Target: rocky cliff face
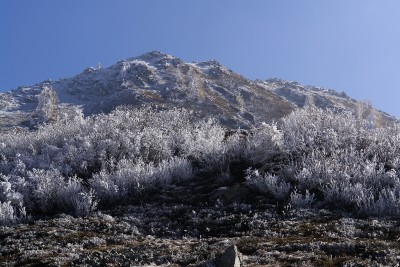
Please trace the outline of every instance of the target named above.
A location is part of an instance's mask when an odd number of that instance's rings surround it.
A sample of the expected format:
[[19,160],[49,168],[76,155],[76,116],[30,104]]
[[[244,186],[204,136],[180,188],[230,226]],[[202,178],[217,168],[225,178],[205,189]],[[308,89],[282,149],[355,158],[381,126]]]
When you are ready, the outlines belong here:
[[[297,108],[309,105],[341,111],[346,110],[356,110],[359,105],[356,100],[349,98],[346,94],[314,87],[305,87],[295,82],[273,79],[263,81],[257,80],[250,80],[232,71],[215,61],[211,61],[195,63],[186,63],[175,57],[154,51],[137,57],[123,60],[107,68],[88,68],[81,73],[73,77],[54,81],[44,81],[33,86],[23,86],[9,92],[0,94],[0,115],[2,127],[20,126],[25,127],[32,126],[32,119],[36,116],[36,109],[38,105],[38,96],[45,87],[52,87],[59,97],[60,110],[69,106],[80,106],[86,116],[110,111],[120,105],[128,105],[135,106],[150,105],[162,108],[184,107],[190,110],[194,110],[199,117],[212,116],[228,127],[240,127],[245,128],[264,122],[270,122],[278,119],[290,113]],[[372,113],[380,123],[395,122],[395,118],[383,112],[374,110],[370,107],[364,110],[364,117]]]

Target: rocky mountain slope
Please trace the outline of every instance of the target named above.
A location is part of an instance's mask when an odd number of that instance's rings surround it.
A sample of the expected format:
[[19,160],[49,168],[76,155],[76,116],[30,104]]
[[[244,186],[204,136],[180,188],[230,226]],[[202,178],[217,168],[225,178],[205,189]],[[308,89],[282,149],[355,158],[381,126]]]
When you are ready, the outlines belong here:
[[[309,105],[342,111],[347,110],[356,110],[360,103],[344,94],[320,88],[300,85],[296,82],[273,79],[263,81],[259,80],[250,80],[232,71],[215,61],[186,63],[175,57],[154,51],[140,56],[120,61],[107,68],[88,68],[81,73],[73,77],[54,81],[47,80],[32,86],[22,86],[12,91],[0,94],[0,126],[5,127],[21,126],[27,128],[32,127],[38,104],[38,96],[46,86],[53,88],[58,97],[61,111],[71,105],[81,107],[85,115],[89,115],[108,112],[120,105],[130,105],[135,106],[150,105],[164,108],[181,107],[194,110],[199,117],[212,116],[216,118],[223,124],[230,127],[240,127],[244,128],[264,122],[270,122],[278,119],[290,113],[297,108]],[[364,110],[366,116],[373,114],[375,120],[382,124],[397,120],[388,114],[370,107]]]

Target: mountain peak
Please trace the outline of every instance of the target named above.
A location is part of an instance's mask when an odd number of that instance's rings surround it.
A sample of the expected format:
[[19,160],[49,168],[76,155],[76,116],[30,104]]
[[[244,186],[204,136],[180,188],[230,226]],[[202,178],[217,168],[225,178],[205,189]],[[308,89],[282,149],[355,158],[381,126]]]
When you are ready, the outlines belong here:
[[135,57],[135,59],[139,59],[148,61],[165,59],[169,59],[169,60],[173,59],[177,59],[177,58],[173,56],[159,51],[154,50],[143,54],[137,57]]
[[[56,81],[46,81],[33,86],[25,86],[0,95],[0,116],[7,118],[0,122],[0,126],[21,126],[31,125],[30,118],[34,117],[38,104],[38,97],[41,85],[49,84],[57,94],[60,102],[60,113],[63,105],[81,106],[85,115],[92,115],[104,112],[108,112],[121,105],[137,106],[148,105],[157,105],[166,108],[185,108],[195,110],[202,116],[209,116],[213,117],[228,127],[249,127],[258,125],[263,122],[275,121],[287,115],[297,108],[301,108],[310,103],[318,107],[340,111],[345,110],[355,110],[357,106],[357,101],[331,90],[322,89],[315,87],[306,87],[296,82],[277,79],[271,79],[264,81],[253,81],[227,68],[217,61],[213,60],[202,62],[186,63],[176,57],[157,51],[151,51],[136,57],[123,60],[107,68],[88,68],[82,73],[70,78]],[[396,120],[387,114],[378,111],[380,120],[384,123]]]
[[129,58],[125,60],[119,61],[122,62],[140,62],[138,61],[145,62],[154,67],[159,67],[166,66],[169,64],[173,64],[171,65],[177,66],[184,63],[181,59],[178,58],[168,54],[158,51],[154,50],[141,55],[136,57]]

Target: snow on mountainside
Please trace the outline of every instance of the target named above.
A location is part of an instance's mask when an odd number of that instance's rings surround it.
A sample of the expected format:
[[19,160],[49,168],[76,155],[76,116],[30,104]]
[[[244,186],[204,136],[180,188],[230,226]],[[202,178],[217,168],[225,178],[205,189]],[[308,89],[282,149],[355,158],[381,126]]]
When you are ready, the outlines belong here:
[[[358,105],[357,101],[350,98],[344,93],[313,87],[306,87],[297,83],[276,79],[252,81],[232,71],[215,61],[211,61],[196,63],[186,63],[175,57],[155,51],[137,57],[123,60],[107,68],[88,68],[81,73],[73,77],[54,81],[45,81],[32,86],[22,86],[12,91],[0,94],[0,123],[2,127],[21,126],[27,128],[32,127],[38,102],[38,96],[45,87],[52,87],[59,97],[59,110],[65,109],[69,106],[81,106],[85,115],[89,115],[108,112],[120,105],[130,105],[134,106],[151,105],[163,108],[183,107],[195,111],[198,116],[212,116],[216,118],[223,124],[230,127],[247,127],[261,123],[276,120],[290,113],[297,108],[309,105],[341,111],[346,110],[356,110]],[[365,112],[372,113],[379,123],[395,122],[395,118],[383,112],[370,108]]]

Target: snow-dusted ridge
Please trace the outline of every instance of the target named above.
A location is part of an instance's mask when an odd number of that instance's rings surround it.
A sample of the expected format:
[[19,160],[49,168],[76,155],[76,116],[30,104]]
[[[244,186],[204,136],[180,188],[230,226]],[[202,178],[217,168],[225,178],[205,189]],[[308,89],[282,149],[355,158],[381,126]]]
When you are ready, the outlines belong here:
[[[97,67],[91,67],[70,78],[66,78],[55,81],[47,80],[32,86],[25,86],[0,94],[0,105],[1,127],[16,126],[29,127],[31,117],[35,115],[35,111],[38,104],[38,96],[45,85],[53,88],[57,94],[60,103],[66,105],[81,106],[85,115],[89,115],[108,112],[120,105],[130,105],[134,106],[149,105],[161,105],[166,108],[181,107],[196,110],[200,116],[213,116],[228,127],[246,127],[276,120],[305,105],[313,105],[323,108],[339,110],[353,110],[357,108],[358,102],[345,94],[330,90],[309,86],[304,86],[296,82],[273,79],[252,81],[234,72],[214,60],[203,62],[186,63],[176,57],[156,51],[152,51],[139,56],[122,60],[107,68]],[[383,123],[394,121],[395,117],[377,110],[379,120]]]

